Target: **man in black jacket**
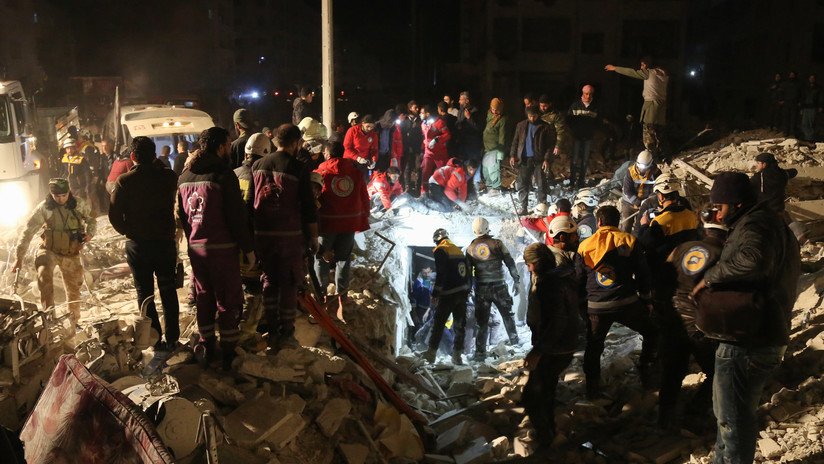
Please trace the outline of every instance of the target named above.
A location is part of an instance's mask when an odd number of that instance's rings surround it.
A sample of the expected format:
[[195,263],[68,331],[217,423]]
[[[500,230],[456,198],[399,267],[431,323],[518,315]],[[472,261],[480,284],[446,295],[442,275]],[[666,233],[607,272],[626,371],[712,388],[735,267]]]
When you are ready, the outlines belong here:
[[[723,295],[715,292],[727,291],[727,304],[719,310],[719,323],[713,327],[735,327],[735,331],[707,330],[706,319],[701,328],[704,332],[722,340],[716,352],[713,392],[713,408],[718,424],[715,463],[741,463],[753,461],[757,434],[757,409],[762,391],[770,375],[780,364],[788,344],[791,314],[796,298],[796,286],[800,271],[799,244],[781,217],[762,203],[756,203],[756,196],[746,175],[741,173],[721,172],[716,177],[709,197],[717,210],[716,217],[731,229],[718,263],[708,269],[692,292],[699,304],[699,315],[705,314],[704,301],[719,301]],[[735,318],[724,318],[730,309],[737,309]]]
[[584,186],[586,173],[588,168],[592,145],[596,130],[603,125],[603,117],[599,114],[600,108],[594,98],[594,87],[586,84],[582,89],[582,96],[570,106],[567,120],[574,139],[573,151],[571,161],[570,180],[572,188]]
[[402,179],[402,183],[405,192],[416,195],[420,192],[420,173],[423,150],[422,152],[423,135],[421,127],[420,109],[416,101],[413,100],[407,103],[408,114],[401,121],[400,126],[403,144],[403,156],[401,161]]
[[554,408],[555,394],[560,375],[569,365],[575,350],[580,329],[580,319],[578,313],[578,291],[573,268],[557,269],[555,259],[547,246],[542,243],[533,243],[524,250],[524,260],[531,274],[531,284],[528,299],[527,321],[532,333],[532,349],[525,359],[525,368],[530,371],[529,378],[523,392],[523,404],[537,435],[537,441],[541,447],[551,446],[555,433]]
[[249,110],[242,108],[235,111],[233,118],[235,128],[239,137],[232,142],[230,150],[231,154],[230,159],[230,167],[233,169],[238,167],[242,164],[245,157],[244,151],[246,143],[253,132],[251,117]]
[[128,238],[125,245],[127,262],[132,272],[139,306],[146,305],[146,316],[150,318],[152,327],[163,335],[154,299],[154,277],[156,277],[164,314],[166,343],[159,340],[155,348],[175,349],[180,333],[178,317],[179,307],[175,281],[177,254],[175,239],[175,227],[174,208],[177,185],[177,175],[155,158],[155,143],[147,137],[140,136],[134,138],[131,143],[132,158],[136,164],[130,171],[118,177],[112,194],[108,217],[115,230]]
[[540,118],[540,113],[537,107],[526,107],[527,119],[518,123],[515,130],[515,135],[511,145],[509,162],[512,167],[518,167],[518,196],[520,204],[518,215],[528,215],[528,196],[532,186],[533,174],[536,169],[541,170],[542,175],[535,176],[536,182],[538,203],[546,209],[546,198],[545,173],[549,172],[552,159],[552,152],[555,145],[555,136],[554,129]]
[[750,181],[757,194],[757,201],[766,203],[767,207],[779,214],[783,214],[785,209],[786,187],[789,180],[797,176],[798,171],[795,169],[784,169],[779,166],[773,154],[764,152],[756,156],[756,166],[757,172],[751,177]]

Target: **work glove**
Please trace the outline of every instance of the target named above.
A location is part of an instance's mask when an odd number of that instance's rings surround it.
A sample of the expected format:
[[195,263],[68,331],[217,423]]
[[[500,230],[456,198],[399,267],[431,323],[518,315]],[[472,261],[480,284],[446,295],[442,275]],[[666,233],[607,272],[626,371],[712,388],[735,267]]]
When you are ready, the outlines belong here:
[[438,137],[435,137],[429,142],[428,147],[430,150],[434,149],[438,139]]
[[359,164],[368,164],[369,162],[367,159],[359,156],[356,160]]

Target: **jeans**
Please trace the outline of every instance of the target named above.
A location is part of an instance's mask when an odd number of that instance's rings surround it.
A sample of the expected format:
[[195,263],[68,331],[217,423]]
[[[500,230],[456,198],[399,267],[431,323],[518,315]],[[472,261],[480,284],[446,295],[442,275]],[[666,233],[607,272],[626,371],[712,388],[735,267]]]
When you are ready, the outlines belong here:
[[126,240],[126,254],[127,262],[132,272],[139,306],[147,299],[150,299],[146,306],[146,316],[150,318],[152,327],[160,334],[164,333],[161,329],[158,314],[154,300],[154,280],[156,275],[158,288],[164,314],[166,343],[176,343],[180,337],[179,318],[179,305],[176,288],[175,276],[177,257],[177,252],[174,240]]
[[501,170],[500,165],[500,160],[503,159],[503,153],[499,150],[491,150],[493,151],[486,152],[483,157],[482,164],[483,178],[488,189],[501,189],[501,178],[500,174]]
[[754,458],[758,426],[756,412],[763,389],[769,377],[780,364],[787,346],[748,348],[721,342],[716,352],[715,359],[715,375],[713,383],[713,410],[717,419],[718,429],[714,460],[714,464],[737,464],[752,463]]
[[456,203],[451,200],[446,196],[444,188],[440,184],[434,183],[429,183],[428,196],[432,203],[431,208],[440,212],[446,213],[455,211]]
[[814,141],[814,137],[815,121],[817,109],[815,108],[803,108],[801,111],[801,127],[804,140],[811,142]]
[[542,161],[537,161],[534,157],[530,158],[523,157],[518,168],[518,197],[520,204],[522,210],[526,210],[528,206],[528,196],[532,185],[534,172],[537,170],[539,175],[535,177],[537,191],[536,195],[538,203],[546,203],[546,198],[545,177],[541,170]]
[[[351,262],[351,255],[354,244],[354,232],[347,233],[327,234],[321,234],[319,238],[320,249],[319,250],[319,256],[315,259],[314,264],[315,271],[321,286],[321,290],[325,292],[329,279],[329,274],[332,263],[335,265],[335,280],[336,290],[338,294],[344,294],[348,288],[351,276],[350,266]],[[332,251],[334,255],[331,263],[326,262],[321,256],[328,251]]]
[[591,151],[592,140],[574,140],[571,168],[570,177],[571,186],[574,187],[577,185],[583,186],[588,168]]

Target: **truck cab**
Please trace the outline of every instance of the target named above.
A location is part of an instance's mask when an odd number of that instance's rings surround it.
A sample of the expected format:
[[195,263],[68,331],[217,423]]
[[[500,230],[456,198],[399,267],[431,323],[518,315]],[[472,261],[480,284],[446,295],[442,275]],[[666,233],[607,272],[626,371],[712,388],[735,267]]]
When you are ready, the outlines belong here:
[[0,229],[13,228],[21,223],[41,198],[42,192],[40,176],[40,163],[34,160],[32,125],[30,119],[29,106],[22,85],[17,81],[1,81],[0,86],[0,202],[3,206],[0,210]]

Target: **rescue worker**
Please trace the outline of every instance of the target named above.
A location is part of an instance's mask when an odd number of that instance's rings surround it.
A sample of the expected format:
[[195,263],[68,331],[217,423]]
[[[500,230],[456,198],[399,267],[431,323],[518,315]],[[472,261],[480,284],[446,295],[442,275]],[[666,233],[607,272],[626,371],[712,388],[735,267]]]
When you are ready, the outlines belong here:
[[92,176],[91,167],[89,162],[81,151],[79,151],[77,144],[74,139],[65,139],[62,144],[63,150],[63,154],[61,158],[61,170],[62,176],[68,180],[72,194],[82,199],[88,204],[91,212],[92,205],[89,201],[91,188]]
[[427,350],[422,357],[430,363],[434,363],[440,341],[450,314],[452,315],[452,326],[454,333],[454,340],[452,356],[453,365],[463,365],[462,354],[464,349],[467,302],[469,286],[466,258],[462,250],[449,240],[448,232],[442,228],[438,228],[433,235],[433,240],[436,245],[432,253],[435,259],[436,274],[434,287],[432,293],[432,304],[435,308],[433,325]]
[[759,153],[756,158],[756,172],[751,178],[751,183],[757,194],[757,198],[758,202],[766,202],[769,207],[778,214],[783,214],[785,210],[786,188],[789,180],[797,176],[798,172],[796,169],[784,169],[779,167],[774,155],[771,153]]
[[520,203],[520,210],[516,213],[520,216],[528,214],[528,196],[532,187],[533,177],[537,169],[538,173],[535,177],[537,191],[536,196],[539,204],[546,205],[546,194],[545,175],[551,175],[552,152],[556,141],[554,129],[541,119],[537,107],[526,107],[527,118],[516,125],[514,138],[511,144],[509,162],[511,167],[518,169],[518,199]]
[[[685,199],[681,197],[679,192],[680,184],[676,179],[668,175],[662,175],[655,180],[653,191],[657,199],[660,208],[652,219],[648,214],[640,218],[640,229],[638,233],[638,241],[645,249],[653,276],[658,276],[667,257],[676,246],[687,241],[698,239],[698,217],[690,208]],[[671,300],[671,295],[664,295],[663,300],[667,301]]]
[[[244,344],[257,333],[257,328],[263,313],[261,273],[260,267],[245,261],[246,257],[244,253],[240,253],[240,267],[241,277],[244,293],[244,309],[240,325],[241,333],[241,340]],[[248,201],[252,179],[252,166],[255,161],[272,152],[272,144],[269,138],[262,132],[253,134],[248,139],[244,148],[245,157],[243,163],[233,171],[238,179],[239,186],[243,200]],[[249,216],[248,226],[251,235],[253,232],[253,224]]]
[[552,236],[549,232],[550,224],[555,217],[562,216],[570,216],[572,207],[571,202],[567,199],[561,198],[555,202],[555,211],[549,214],[547,209],[542,209],[537,217],[528,217],[520,219],[521,225],[527,229],[543,233],[546,245],[551,246],[553,242]]
[[71,194],[68,180],[63,178],[54,178],[49,181],[49,194],[44,201],[37,205],[28,219],[15,251],[16,260],[12,267],[12,272],[18,272],[21,268],[31,240],[36,234],[41,233],[42,241],[37,251],[34,262],[37,273],[37,283],[40,294],[41,309],[46,310],[54,307],[53,271],[55,266],[59,267],[62,275],[70,318],[73,324],[78,324],[80,317],[80,288],[83,282],[83,268],[79,254],[84,244],[90,241],[96,230],[96,221],[84,200],[75,197]]
[[321,174],[324,183],[320,199],[320,207],[317,213],[319,234],[319,248],[314,266],[322,291],[326,289],[329,279],[330,266],[335,265],[335,287],[337,295],[337,316],[339,320],[344,321],[343,313],[344,307],[348,300],[347,295],[351,276],[350,272],[351,258],[355,233],[370,229],[368,221],[370,204],[365,183],[356,162],[344,157],[344,147],[339,143],[333,141],[326,153],[327,158],[315,172]]
[[529,377],[523,391],[522,402],[536,432],[538,445],[543,448],[551,445],[555,436],[555,393],[560,376],[570,363],[576,348],[580,326],[577,286],[574,277],[574,270],[568,268],[558,273],[552,254],[545,244],[533,243],[524,250],[524,260],[531,274],[531,284],[528,299],[527,322],[532,334],[532,349],[524,359],[524,368],[529,371]]
[[395,167],[390,167],[384,172],[378,172],[373,175],[367,187],[367,192],[371,200],[372,212],[382,212],[390,210],[394,199],[403,193],[400,181],[400,170]]
[[639,210],[640,205],[642,201],[651,195],[655,179],[659,176],[660,171],[655,163],[651,151],[645,150],[640,152],[634,164],[630,166],[624,179],[622,189],[621,214],[621,231],[629,233],[633,232],[634,221],[631,219]]
[[[545,93],[538,98],[538,107],[543,121],[549,124],[554,128],[556,136],[555,145],[553,149],[553,155],[556,160],[563,153],[566,148],[567,144],[568,131],[565,114],[555,109],[551,99]],[[550,183],[555,179],[548,179]]]
[[463,164],[458,158],[452,158],[446,165],[436,170],[429,179],[428,199],[432,202],[433,209],[443,212],[460,211],[466,209],[466,202],[468,194],[468,183],[473,177],[477,168],[477,164],[470,160],[465,169]]
[[594,212],[600,200],[595,196],[591,190],[580,190],[573,201],[573,206],[572,215],[577,223],[578,228],[577,232],[580,240],[583,240],[591,236],[597,228]]
[[[156,145],[149,137],[138,136],[133,139],[130,146],[131,156],[137,165],[128,172],[118,177],[111,195],[111,204],[108,216],[111,224],[116,231],[126,236],[126,258],[134,279],[138,306],[146,308],[145,314],[151,321],[152,327],[161,335],[165,334],[165,342],[159,339],[154,348],[171,351],[175,348],[180,337],[179,318],[179,307],[175,277],[177,258],[175,239],[175,199],[177,188],[177,175],[164,167],[155,155]],[[155,276],[163,308],[165,331],[161,327],[154,298]]]
[[297,297],[298,287],[305,275],[304,266],[304,254],[307,249],[314,256],[318,250],[318,233],[317,212],[313,195],[309,171],[295,157],[302,144],[301,132],[295,125],[283,124],[276,129],[275,141],[278,151],[268,154],[252,165],[252,183],[248,202],[253,212],[254,233],[263,273],[263,286],[264,306],[269,328],[268,342],[271,349],[297,344],[294,335],[294,322],[297,312]]
[[242,251],[246,256],[246,263],[256,263],[252,240],[248,226],[248,220],[238,181],[232,170],[232,147],[228,131],[218,127],[213,127],[202,132],[199,139],[200,151],[191,154],[187,161],[188,166],[178,180],[177,212],[188,243],[188,253],[192,268],[200,343],[199,349],[204,351],[202,360],[205,366],[216,360],[217,351],[216,322],[219,327],[223,369],[228,370],[235,355],[235,347],[239,337],[239,321],[243,306],[243,295],[238,253]]
[[129,171],[135,163],[131,159],[129,153],[124,152],[117,155],[113,162],[106,181],[106,190],[110,195],[113,190],[119,176]]
[[360,124],[353,126],[348,129],[344,138],[343,144],[345,151],[343,156],[356,162],[359,170],[362,172],[364,179],[368,179],[368,171],[374,168],[378,158],[378,134],[375,130],[375,121],[371,114],[366,114],[361,120]]
[[512,257],[502,241],[494,238],[490,235],[489,224],[485,218],[478,217],[473,220],[472,228],[475,238],[466,249],[466,258],[469,265],[470,275],[474,277],[474,291],[475,317],[477,325],[475,361],[481,361],[485,358],[488,338],[489,320],[493,302],[502,318],[511,345],[519,345],[520,343],[512,310],[513,300],[504,278],[503,268],[505,264],[514,283],[514,296],[518,296],[520,285],[520,277]]
[[412,312],[411,316],[414,324],[409,333],[410,341],[414,341],[415,332],[423,326],[426,314],[430,309],[431,297],[434,286],[432,279],[433,271],[431,266],[425,265],[420,271],[412,286],[411,296]]
[[421,197],[427,192],[429,186],[428,181],[435,171],[447,164],[450,158],[448,153],[447,146],[453,136],[447,124],[446,120],[437,113],[431,105],[425,106],[422,114],[423,118],[421,125],[421,130],[423,134],[423,148],[424,152],[420,170],[421,186]]
[[677,246],[667,258],[667,262],[671,264],[666,275],[661,284],[667,287],[666,292],[672,294],[672,311],[658,316],[658,321],[663,334],[660,355],[662,372],[659,399],[658,425],[667,429],[675,424],[676,408],[683,380],[688,372],[690,356],[692,356],[706,376],[690,403],[693,411],[700,412],[701,408],[708,406],[711,399],[714,370],[714,354],[719,342],[706,337],[696,326],[696,303],[690,294],[692,290],[703,278],[705,271],[718,261],[729,229],[718,221],[713,210],[709,208],[702,211],[703,230],[704,234],[701,240],[685,242]]
[[566,215],[561,215],[553,218],[549,225],[547,235],[552,239],[552,243],[548,245],[550,250],[553,254],[557,269],[575,268],[577,262],[579,258],[576,252],[579,244],[578,227],[571,217]]
[[579,262],[579,275],[586,275],[587,311],[587,343],[584,358],[584,371],[586,379],[586,395],[591,399],[600,395],[600,357],[603,352],[605,339],[613,323],[617,322],[638,333],[643,337],[639,368],[642,384],[649,387],[657,342],[657,333],[650,317],[650,295],[649,272],[641,251],[632,235],[619,231],[620,213],[614,206],[602,206],[596,213],[598,229],[591,237],[581,242],[577,251],[582,258]]
[[788,345],[792,311],[797,296],[796,289],[801,271],[799,244],[782,219],[764,203],[759,203],[747,176],[741,173],[722,172],[716,175],[710,194],[717,219],[731,229],[717,263],[708,269],[691,293],[699,304],[699,315],[703,320],[700,327],[707,335],[722,340],[716,352],[713,386],[713,408],[718,427],[714,463],[753,462],[758,427],[757,408],[765,385],[772,373],[779,367]]
[[401,121],[400,126],[402,134],[402,143],[404,154],[401,161],[402,183],[405,192],[414,195],[419,195],[421,181],[420,174],[422,159],[423,134],[421,128],[421,123],[420,110],[416,101],[413,100],[407,103],[407,114]]

